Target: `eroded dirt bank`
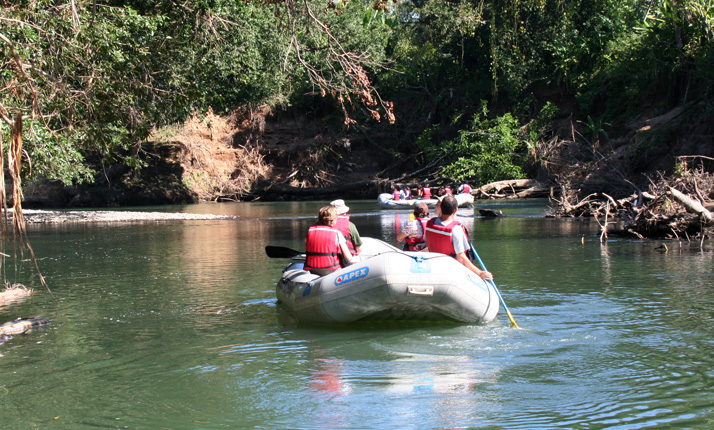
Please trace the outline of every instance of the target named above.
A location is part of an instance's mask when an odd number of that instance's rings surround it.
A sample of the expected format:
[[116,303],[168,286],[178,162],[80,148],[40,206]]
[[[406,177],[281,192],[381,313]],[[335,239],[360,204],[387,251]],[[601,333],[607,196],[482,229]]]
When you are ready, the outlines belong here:
[[54,183],[31,184],[25,187],[24,208],[58,208],[113,207],[192,203],[212,201],[237,201],[330,198],[321,195],[321,190],[347,183],[365,181],[364,186],[348,187],[342,195],[346,198],[377,198],[377,175],[388,159],[377,141],[378,136],[369,136],[355,129],[340,132],[330,129],[323,120],[293,113],[274,113],[267,105],[254,110],[240,110],[227,117],[210,114],[192,117],[181,126],[164,129],[152,136],[151,141],[143,146],[141,155],[147,166],[135,171],[122,166],[109,167],[100,173],[94,185],[64,186]]

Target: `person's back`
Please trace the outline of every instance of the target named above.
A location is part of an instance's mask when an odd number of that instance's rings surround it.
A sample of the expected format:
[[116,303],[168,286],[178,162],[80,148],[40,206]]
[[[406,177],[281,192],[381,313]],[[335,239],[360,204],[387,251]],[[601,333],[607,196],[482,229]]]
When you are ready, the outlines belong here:
[[493,279],[493,275],[489,272],[480,269],[475,266],[467,256],[467,252],[470,248],[470,243],[466,232],[461,223],[455,220],[458,203],[454,196],[446,195],[441,200],[437,212],[438,217],[430,219],[427,223],[425,236],[427,247],[430,252],[437,252],[452,256],[458,261],[483,279],[487,280]]
[[337,212],[337,221],[335,227],[344,235],[348,248],[353,255],[358,255],[361,251],[362,241],[356,226],[350,219],[349,208],[342,199],[331,201],[330,205],[335,207]]
[[346,214],[341,214],[337,216],[335,228],[341,232],[345,238],[348,247],[353,254],[355,254],[355,247],[353,239],[351,234],[350,227],[350,216]]
[[404,198],[405,199],[407,200],[412,199],[412,195],[411,190],[407,187],[406,186],[403,190]]
[[[457,221],[443,221],[438,217],[434,217],[427,221],[426,226],[426,242],[430,252],[437,252],[455,257],[457,253],[454,244],[455,237],[454,230],[456,228],[463,228],[461,223]],[[459,249],[463,249],[463,245]]]
[[423,187],[423,198],[426,199],[431,199],[432,195],[431,196],[431,191],[430,187]]
[[304,269],[319,276],[324,276],[337,270],[343,266],[343,260],[348,263],[352,257],[345,240],[342,234],[337,229],[333,228],[336,223],[337,217],[337,212],[334,206],[327,206],[320,209],[317,223],[309,228],[306,240],[306,257],[304,265]]

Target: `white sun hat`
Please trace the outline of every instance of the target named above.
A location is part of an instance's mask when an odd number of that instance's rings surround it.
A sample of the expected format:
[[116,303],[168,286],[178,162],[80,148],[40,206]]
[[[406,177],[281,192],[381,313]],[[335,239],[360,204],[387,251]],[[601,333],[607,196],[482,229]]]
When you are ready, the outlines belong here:
[[340,199],[331,202],[330,205],[336,207],[338,216],[339,215],[344,214],[348,212],[349,211],[349,207],[345,205],[345,204],[344,200]]

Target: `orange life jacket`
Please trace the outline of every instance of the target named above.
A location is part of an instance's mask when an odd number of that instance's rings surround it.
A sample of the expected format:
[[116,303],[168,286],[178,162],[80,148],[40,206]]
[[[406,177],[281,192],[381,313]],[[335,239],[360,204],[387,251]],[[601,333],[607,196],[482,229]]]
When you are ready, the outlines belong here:
[[354,244],[353,239],[350,233],[349,222],[350,216],[346,214],[342,214],[337,216],[336,225],[333,227],[341,232],[345,238],[348,248],[353,255],[356,253]]
[[337,242],[337,237],[338,231],[331,227],[323,225],[314,225],[309,228],[306,241],[306,256],[304,269],[310,271],[311,269],[326,270],[336,270],[341,267],[340,260],[341,250]]
[[426,227],[428,219],[426,218],[416,218],[416,220],[420,222],[422,227],[422,237],[409,237],[405,238],[404,250],[409,251],[417,251],[416,245],[426,243]]

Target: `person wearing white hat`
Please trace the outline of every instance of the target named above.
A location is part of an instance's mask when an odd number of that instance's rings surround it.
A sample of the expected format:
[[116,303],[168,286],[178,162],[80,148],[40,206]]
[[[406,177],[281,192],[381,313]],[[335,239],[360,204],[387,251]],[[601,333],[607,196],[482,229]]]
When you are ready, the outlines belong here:
[[348,247],[353,255],[358,255],[361,251],[362,240],[356,227],[350,220],[350,217],[347,213],[349,212],[349,208],[342,199],[331,201],[330,205],[336,208],[338,216],[337,219],[337,223],[334,228],[335,228],[342,232],[347,242]]

